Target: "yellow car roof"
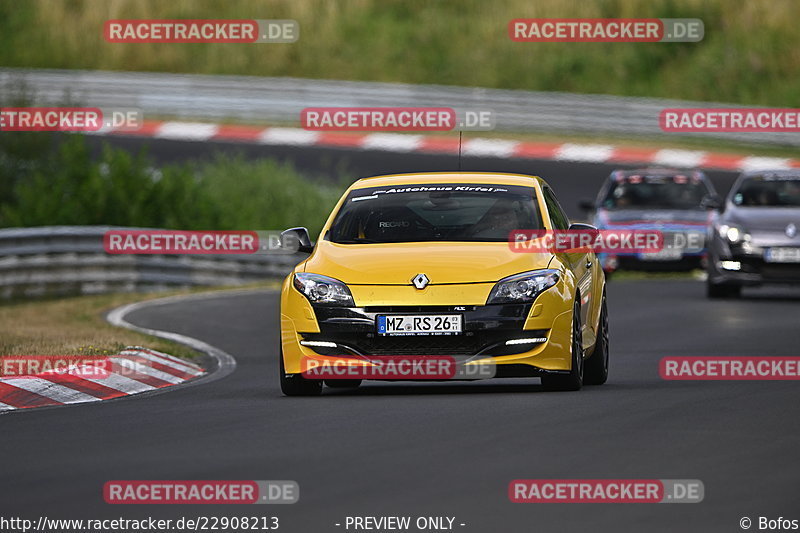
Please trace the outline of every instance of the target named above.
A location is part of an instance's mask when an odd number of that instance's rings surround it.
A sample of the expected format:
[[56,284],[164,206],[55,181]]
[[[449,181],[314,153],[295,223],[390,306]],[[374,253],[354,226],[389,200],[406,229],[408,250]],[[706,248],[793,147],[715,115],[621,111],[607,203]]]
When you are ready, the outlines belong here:
[[540,177],[520,174],[480,172],[429,172],[425,173],[412,173],[378,176],[360,179],[352,185],[350,189],[356,189],[372,187],[435,183],[475,183],[501,185],[533,186],[545,183]]

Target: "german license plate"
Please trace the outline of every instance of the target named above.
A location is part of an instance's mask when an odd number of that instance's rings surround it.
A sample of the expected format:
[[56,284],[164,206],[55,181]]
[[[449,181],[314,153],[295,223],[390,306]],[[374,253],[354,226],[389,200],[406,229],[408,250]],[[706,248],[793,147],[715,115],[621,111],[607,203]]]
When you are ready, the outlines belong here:
[[764,253],[764,258],[766,262],[775,263],[800,263],[800,248],[792,247],[778,247],[774,248],[767,248]]
[[462,315],[378,315],[376,320],[377,324],[377,331],[379,335],[453,335],[462,333]]

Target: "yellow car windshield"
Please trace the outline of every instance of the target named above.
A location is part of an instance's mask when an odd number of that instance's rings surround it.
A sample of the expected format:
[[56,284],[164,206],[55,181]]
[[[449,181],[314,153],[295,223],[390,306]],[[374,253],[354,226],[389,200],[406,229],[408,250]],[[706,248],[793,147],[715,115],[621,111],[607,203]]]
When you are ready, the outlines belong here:
[[501,242],[507,240],[511,231],[518,230],[537,230],[543,228],[535,196],[535,191],[532,187],[480,184],[438,184],[364,188],[351,191],[334,220],[327,237],[330,241],[341,244],[442,241],[469,242]]

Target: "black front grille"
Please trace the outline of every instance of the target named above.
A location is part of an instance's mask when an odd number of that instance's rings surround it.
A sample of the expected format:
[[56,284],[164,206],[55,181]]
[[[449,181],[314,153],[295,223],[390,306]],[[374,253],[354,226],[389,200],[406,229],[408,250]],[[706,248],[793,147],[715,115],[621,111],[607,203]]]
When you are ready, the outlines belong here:
[[[505,346],[505,340],[524,337],[545,337],[548,331],[524,331],[523,326],[530,311],[531,303],[521,304],[446,306],[374,306],[362,308],[313,307],[319,327],[319,333],[303,333],[304,339],[333,342],[348,347],[356,354],[383,356],[469,356],[481,354],[490,355],[507,355],[530,350],[531,345],[519,345]],[[458,335],[382,336],[377,334],[376,321],[380,314],[418,314],[422,313],[455,313],[463,316],[463,333]],[[311,347],[322,355],[348,355],[348,350],[319,347]]]
[[771,263],[765,262],[761,257],[735,256],[733,259],[741,262],[741,273],[748,274],[759,274],[764,281],[769,282],[800,282],[800,264],[788,263]]
[[800,281],[800,265],[794,264],[774,264],[766,263],[761,269],[761,274],[764,280],[771,281],[773,280]]
[[482,346],[482,341],[475,336],[454,335],[450,336],[388,336],[374,337],[358,344],[369,354],[374,355],[425,355],[458,356],[472,355],[478,352]]
[[[532,345],[526,344],[506,346],[505,341],[512,338],[531,337],[545,337],[548,330],[506,331],[500,330],[495,332],[468,333],[463,335],[379,336],[371,334],[344,333],[330,334],[311,333],[303,334],[304,340],[323,340],[349,347],[363,355],[388,356],[468,356],[480,354],[489,355],[507,355],[529,351]],[[322,355],[349,355],[344,351],[327,348]]]
[[473,311],[479,307],[473,305],[467,306],[442,306],[424,306],[368,306],[363,308],[366,313],[382,314],[393,313],[448,313],[468,311]]

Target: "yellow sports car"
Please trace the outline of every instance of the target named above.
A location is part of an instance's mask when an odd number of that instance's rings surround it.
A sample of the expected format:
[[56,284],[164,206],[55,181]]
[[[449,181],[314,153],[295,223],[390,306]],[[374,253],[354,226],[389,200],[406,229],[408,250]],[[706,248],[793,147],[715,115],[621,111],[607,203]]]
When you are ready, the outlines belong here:
[[516,231],[594,230],[591,226],[570,223],[549,185],[539,177],[502,173],[452,172],[390,175],[360,179],[348,188],[330,215],[315,245],[304,227],[283,231],[284,242],[295,242],[300,252],[311,253],[284,281],[281,296],[281,338],[280,383],[284,395],[320,395],[324,384],[334,387],[358,387],[361,379],[316,379],[306,370],[327,361],[344,360],[356,365],[370,365],[384,357],[458,357],[461,365],[491,364],[494,377],[540,377],[545,387],[557,390],[579,390],[583,384],[604,384],[608,374],[608,323],[605,292],[605,278],[593,252],[585,250],[516,250],[509,238]]

